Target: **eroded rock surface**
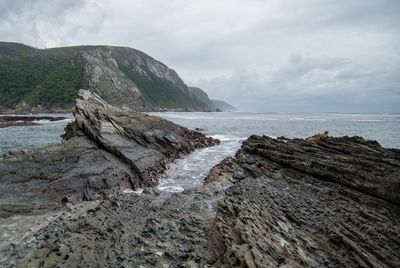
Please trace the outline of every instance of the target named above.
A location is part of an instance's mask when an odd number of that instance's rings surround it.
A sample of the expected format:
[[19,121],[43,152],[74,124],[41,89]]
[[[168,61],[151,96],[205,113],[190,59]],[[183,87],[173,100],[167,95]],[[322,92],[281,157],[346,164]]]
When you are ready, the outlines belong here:
[[[208,239],[213,236],[209,229],[214,213],[209,207],[212,203],[211,196],[196,194],[184,195],[146,190],[142,195],[120,195],[112,197],[99,203],[93,204],[92,208],[83,211],[77,208],[75,212],[59,216],[44,228],[30,237],[30,241],[4,250],[0,253],[10,266],[23,267],[78,267],[183,267],[206,267],[217,263],[218,259],[214,241]],[[2,262],[0,257],[0,266],[6,262]]]
[[[93,93],[81,92],[75,113],[76,121],[68,126],[63,144],[9,155],[0,163],[1,189],[1,215],[13,217],[0,218],[4,242],[0,244],[0,267],[263,267],[399,267],[400,260],[400,150],[382,148],[376,141],[367,141],[360,137],[347,137],[335,138],[322,133],[306,139],[271,138],[264,136],[251,136],[233,158],[228,158],[212,169],[202,186],[172,194],[147,188],[141,195],[121,193],[120,189],[154,185],[158,174],[165,169],[165,163],[198,147],[213,145],[216,141],[158,118],[135,113],[127,109],[110,106]],[[12,235],[13,229],[23,231],[29,221],[35,224],[23,235]],[[33,212],[40,213],[40,217],[24,216]],[[91,200],[102,197],[99,201],[80,202],[80,199]],[[12,227],[22,221],[26,221],[19,228]],[[60,208],[60,198],[67,204]]]
[[[226,267],[398,267],[400,262],[400,216],[399,193],[400,151],[395,149],[384,149],[376,142],[357,137],[332,138],[323,133],[306,139],[274,139],[264,136],[251,136],[233,158],[226,159],[212,169],[203,186],[173,194],[147,189],[140,195],[107,192],[102,201],[93,201],[68,205],[63,213],[56,212],[50,220],[9,246],[0,248],[0,266],[25,267]],[[146,166],[138,165],[123,142],[109,133],[125,133],[123,137],[132,142],[132,146],[142,146],[146,138],[131,139],[143,136],[132,134],[145,119],[141,117],[125,119],[109,113],[108,106],[93,110],[85,105],[78,105],[76,123],[69,127],[65,143],[74,144],[76,150],[83,150],[87,159],[101,159],[101,166],[119,160],[127,174],[150,174]],[[145,150],[155,150],[162,155],[175,155],[175,146],[163,146],[170,154],[158,149],[162,141],[153,141]],[[152,127],[142,129],[152,137],[157,137]],[[63,153],[56,148],[57,155],[67,155],[69,149]],[[102,151],[103,158],[93,155]],[[78,111],[92,111],[87,114]]]
[[400,169],[400,151],[381,148],[375,141],[366,141],[359,137],[351,137],[333,138],[326,135],[317,135],[305,140],[253,136],[248,139],[234,158],[228,159],[212,170],[206,182],[224,181],[232,184],[218,208],[215,224],[223,249],[220,257],[222,262],[229,266],[263,267],[268,266],[311,267],[397,267],[400,263],[400,209],[399,205]]
[[31,211],[57,207],[63,199],[66,203],[75,200],[93,200],[126,188],[131,189],[147,186],[154,186],[157,182],[157,178],[165,169],[167,163],[197,148],[214,145],[219,142],[198,132],[192,131],[160,118],[138,113],[128,108],[119,108],[109,105],[96,94],[83,90],[79,93],[74,114],[76,120],[67,126],[64,141],[60,144],[38,149],[9,153],[0,163],[0,216],[6,216],[18,212],[27,213]]

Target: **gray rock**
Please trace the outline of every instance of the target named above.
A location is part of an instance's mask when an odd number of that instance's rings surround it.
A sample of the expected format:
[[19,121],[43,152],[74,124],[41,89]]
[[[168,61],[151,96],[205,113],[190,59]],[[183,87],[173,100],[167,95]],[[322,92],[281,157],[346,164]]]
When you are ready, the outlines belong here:
[[165,169],[167,163],[188,153],[196,148],[215,145],[219,142],[198,132],[192,131],[157,117],[138,113],[128,108],[119,108],[109,105],[97,95],[88,91],[80,90],[76,104],[76,108],[74,112],[75,120],[67,126],[63,142],[58,145],[15,153],[6,156],[0,163],[0,216],[6,216],[22,210],[25,213],[30,210],[58,207],[63,198],[74,195],[84,200],[93,200],[125,188],[135,189],[139,187],[154,186],[157,182],[158,177]]
[[[118,175],[114,182],[148,185],[153,184],[146,176],[153,174],[149,165],[138,164],[128,146],[136,147],[140,153],[156,150],[156,157],[177,157],[182,150],[171,144],[179,144],[184,152],[196,145],[203,146],[211,143],[197,134],[163,121],[151,124],[155,119],[141,115],[125,117],[126,111],[109,107],[94,95],[82,92],[76,113],[76,123],[69,125],[64,144],[8,157],[13,174],[37,174],[37,169],[44,168],[41,163],[47,163],[41,181],[36,176],[31,186],[28,179],[19,181],[19,175],[4,181],[12,185],[19,182],[27,195],[32,194],[33,200],[44,200],[37,196],[38,190],[32,186],[40,182],[42,187],[51,184],[63,186],[51,174],[64,178],[69,174],[81,174],[68,180],[71,185],[77,185],[77,192],[85,190],[88,197],[106,193],[104,200],[73,205],[61,217],[59,212],[40,228],[27,233],[22,240],[0,248],[0,266],[13,267],[219,267],[396,267],[400,264],[400,212],[399,195],[400,150],[383,148],[376,142],[357,137],[332,138],[323,133],[306,139],[271,138],[251,135],[234,157],[228,158],[212,169],[202,186],[174,194],[146,189],[142,195],[112,193],[114,179],[110,179],[111,172],[124,172],[131,177],[127,180]],[[54,161],[54,165],[46,162],[49,156],[53,159],[66,159]],[[146,132],[147,138],[136,134]],[[61,162],[69,162],[67,169]],[[26,171],[18,173],[18,167]],[[89,163],[94,169],[87,170]],[[148,161],[158,161],[148,157]],[[58,193],[50,189],[48,193]],[[28,164],[21,163],[24,158]],[[0,166],[3,171],[7,166]]]
[[305,139],[274,139],[267,137],[253,136],[248,139],[234,158],[228,159],[213,169],[207,179],[209,185],[220,181],[234,183],[226,192],[226,196],[220,204],[214,221],[218,240],[221,247],[220,263],[227,266],[268,267],[286,266],[291,267],[397,267],[400,262],[400,194],[400,150],[384,149],[375,141],[367,141],[359,137],[348,137],[334,138],[321,134]]

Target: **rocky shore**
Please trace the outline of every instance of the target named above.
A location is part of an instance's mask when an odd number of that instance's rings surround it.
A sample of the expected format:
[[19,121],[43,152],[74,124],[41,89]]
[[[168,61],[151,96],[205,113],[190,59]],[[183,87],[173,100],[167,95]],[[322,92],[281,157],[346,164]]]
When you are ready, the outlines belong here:
[[382,148],[376,141],[367,141],[360,137],[345,137],[335,138],[320,134],[304,140],[253,136],[248,139],[234,158],[229,158],[212,170],[205,183],[223,182],[231,185],[225,193],[225,197],[219,204],[215,221],[215,228],[219,234],[219,240],[223,249],[220,258],[230,265],[257,267],[269,266],[308,267],[398,267],[400,259],[400,150]]
[[4,128],[12,126],[33,126],[38,125],[38,124],[41,120],[52,121],[50,122],[58,121],[66,119],[66,117],[62,117],[58,116],[59,117],[53,116],[30,116],[10,115],[0,115],[0,128]]
[[98,199],[115,192],[130,189],[134,190],[140,187],[148,187],[156,185],[158,177],[166,168],[166,164],[197,148],[215,145],[220,142],[198,132],[187,129],[160,118],[135,112],[128,108],[118,108],[108,104],[93,92],[81,90],[77,99],[74,113],[75,121],[67,125],[62,143],[28,151],[19,151],[6,154],[0,165],[1,186],[0,191],[0,216],[9,215],[20,212],[25,214],[33,211],[57,207],[61,204],[61,199],[65,203]]
[[[227,158],[211,170],[202,186],[179,193],[161,192],[152,188],[157,182],[157,176],[165,171],[167,163],[197,148],[215,145],[218,141],[159,118],[136,113],[128,109],[110,106],[94,94],[81,90],[74,114],[76,120],[67,127],[62,144],[8,155],[0,163],[0,224],[2,241],[0,245],[0,267],[256,267],[398,267],[400,262],[400,150],[383,148],[376,142],[357,137],[331,137],[326,134],[319,134],[307,139],[273,138],[255,135],[248,138],[234,157]],[[142,194],[133,192],[139,187],[145,188]]]

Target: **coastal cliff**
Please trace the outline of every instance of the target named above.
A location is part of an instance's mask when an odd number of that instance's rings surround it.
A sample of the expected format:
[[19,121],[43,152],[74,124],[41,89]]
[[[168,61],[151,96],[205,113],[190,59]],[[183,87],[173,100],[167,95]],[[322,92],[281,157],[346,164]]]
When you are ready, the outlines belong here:
[[65,47],[46,49],[38,49],[16,43],[0,42],[0,112],[30,113],[45,112],[69,111],[73,108],[74,100],[79,89],[83,88],[95,93],[112,105],[120,106],[124,105],[137,111],[162,111],[166,110],[185,111],[215,111],[219,106],[214,104],[203,90],[199,89],[206,98],[201,100],[192,92],[175,71],[141,51],[126,47],[102,46],[85,46]]

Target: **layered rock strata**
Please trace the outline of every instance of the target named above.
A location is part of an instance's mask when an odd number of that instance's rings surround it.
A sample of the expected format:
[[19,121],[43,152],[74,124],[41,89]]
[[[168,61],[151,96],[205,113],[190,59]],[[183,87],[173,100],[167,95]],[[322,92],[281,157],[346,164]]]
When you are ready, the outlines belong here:
[[8,153],[0,163],[0,215],[10,215],[17,212],[27,213],[31,211],[52,208],[59,206],[61,200],[68,202],[72,200],[93,200],[121,190],[155,185],[159,176],[166,168],[166,164],[197,148],[215,145],[219,142],[198,132],[192,131],[160,118],[135,112],[128,108],[119,108],[108,104],[97,95],[88,91],[81,90],[76,101],[76,107],[74,112],[75,120],[66,127],[63,143],[38,149]]
[[102,267],[288,267],[397,267],[400,262],[400,217],[399,194],[400,151],[395,149],[384,149],[376,142],[357,137],[333,138],[323,134],[304,139],[274,139],[264,136],[251,136],[233,158],[228,158],[212,169],[203,186],[174,194],[148,189],[141,195],[110,195],[105,200],[72,207],[39,230],[31,234],[30,239],[0,251],[0,263],[18,267],[71,267],[75,266]]
[[221,246],[220,260],[228,266],[259,267],[382,267],[397,267],[400,262],[400,151],[395,149],[384,149],[376,141],[367,141],[360,137],[348,137],[334,138],[320,134],[304,140],[253,136],[248,139],[234,158],[228,159],[213,169],[207,179],[207,183],[224,182],[232,185],[227,190],[223,201],[219,204],[214,224]]

